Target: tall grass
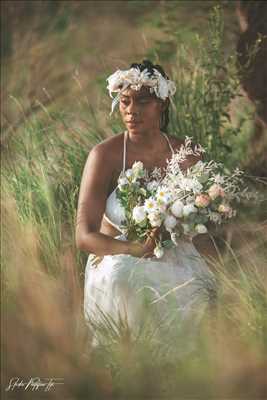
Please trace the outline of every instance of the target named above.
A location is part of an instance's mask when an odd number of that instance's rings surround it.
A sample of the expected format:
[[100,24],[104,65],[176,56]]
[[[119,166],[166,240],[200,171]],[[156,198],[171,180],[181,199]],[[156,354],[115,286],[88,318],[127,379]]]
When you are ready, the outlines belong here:
[[[80,105],[78,119],[76,111],[67,113],[42,106],[42,112],[30,118],[26,116],[23,124],[8,140],[3,152],[2,191],[2,254],[3,322],[6,330],[2,346],[5,363],[5,382],[13,376],[64,376],[66,385],[50,393],[50,398],[119,398],[170,397],[209,399],[242,398],[263,399],[266,393],[265,371],[267,367],[265,358],[267,337],[266,306],[266,224],[251,222],[249,213],[241,226],[236,223],[232,246],[226,245],[227,251],[208,261],[215,275],[215,281],[203,283],[213,306],[205,316],[200,327],[197,349],[184,358],[169,357],[175,344],[167,335],[159,340],[148,327],[137,339],[132,340],[125,325],[116,326],[107,318],[105,326],[95,327],[105,340],[97,349],[92,346],[90,332],[85,325],[82,312],[84,271],[87,255],[76,251],[74,237],[77,199],[81,176],[86,157],[92,146],[113,133],[119,132],[122,127],[117,115],[105,121],[103,115],[108,115],[110,105],[103,99],[100,110],[95,111],[85,99]],[[242,164],[243,156],[238,146],[242,144],[243,136],[248,137],[247,125],[240,122],[234,127],[228,108],[234,95],[239,91],[235,73],[231,75],[232,61],[223,68],[221,43],[222,27],[218,11],[214,12],[210,30],[215,30],[210,39],[210,46],[199,40],[201,58],[197,60],[181,46],[177,46],[177,56],[173,70],[178,88],[175,98],[170,131],[182,136],[189,135],[206,146],[210,157],[224,160],[229,167],[236,161]],[[229,155],[230,143],[236,143],[237,148]],[[30,398],[31,394],[19,392],[21,397]]]
[[[172,29],[170,28],[168,19],[161,21],[168,31],[171,44],[172,61],[171,75],[177,83],[177,91],[173,101],[171,113],[171,121],[169,132],[181,137],[190,136],[197,142],[201,143],[207,150],[207,158],[224,161],[227,166],[231,166],[242,159],[239,155],[247,151],[250,136],[253,132],[254,107],[247,102],[241,88],[240,81],[241,75],[246,73],[253,58],[253,51],[247,66],[241,68],[234,52],[227,54],[225,50],[224,39],[224,25],[223,12],[221,6],[215,6],[209,15],[205,36],[195,35],[193,41],[194,47],[182,43],[179,39],[179,29],[175,28],[175,22],[171,19]],[[160,49],[155,50],[154,59],[158,61],[164,60],[164,52],[161,56]],[[234,100],[238,103],[237,107],[232,105]]]

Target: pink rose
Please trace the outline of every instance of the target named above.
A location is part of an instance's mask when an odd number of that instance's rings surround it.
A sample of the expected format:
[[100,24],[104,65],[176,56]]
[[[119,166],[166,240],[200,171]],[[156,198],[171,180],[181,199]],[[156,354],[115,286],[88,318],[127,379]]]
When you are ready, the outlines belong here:
[[208,195],[204,194],[201,194],[197,196],[195,200],[195,204],[197,207],[204,208],[208,206],[210,202],[210,197]]
[[224,197],[225,193],[223,189],[220,185],[216,184],[214,184],[209,188],[208,193],[211,199],[214,200],[219,196]]

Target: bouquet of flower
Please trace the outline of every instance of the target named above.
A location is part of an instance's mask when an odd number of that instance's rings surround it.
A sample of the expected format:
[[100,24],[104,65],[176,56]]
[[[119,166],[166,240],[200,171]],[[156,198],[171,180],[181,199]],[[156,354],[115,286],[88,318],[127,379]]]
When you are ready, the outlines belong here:
[[181,166],[188,156],[200,156],[205,150],[199,145],[192,147],[192,140],[187,137],[185,142],[167,163],[167,168],[163,172],[157,167],[151,172],[145,169],[142,162],[135,162],[132,167],[121,174],[118,180],[117,196],[125,212],[124,230],[128,239],[142,241],[150,234],[153,229],[158,228],[159,234],[154,252],[155,256],[159,258],[163,256],[165,248],[177,245],[178,238],[190,237],[207,232],[209,223],[220,224],[230,219],[236,215],[235,203],[249,196],[248,190],[244,185],[242,176],[243,172],[237,169],[231,173],[225,173],[223,165],[214,161],[207,162],[199,161],[184,171]]

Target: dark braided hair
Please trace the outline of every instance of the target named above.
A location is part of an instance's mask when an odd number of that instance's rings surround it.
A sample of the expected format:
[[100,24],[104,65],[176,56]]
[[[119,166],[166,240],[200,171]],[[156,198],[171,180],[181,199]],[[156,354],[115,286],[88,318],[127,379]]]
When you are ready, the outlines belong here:
[[[143,60],[141,64],[136,63],[132,63],[129,68],[139,68],[141,72],[146,69],[147,69],[150,75],[150,76],[154,75],[153,69],[155,69],[159,71],[164,78],[169,79],[169,78],[161,66],[157,64],[154,65],[150,60]],[[160,125],[160,129],[165,132],[167,132],[167,128],[169,123],[169,103],[168,101],[167,106],[161,115]]]

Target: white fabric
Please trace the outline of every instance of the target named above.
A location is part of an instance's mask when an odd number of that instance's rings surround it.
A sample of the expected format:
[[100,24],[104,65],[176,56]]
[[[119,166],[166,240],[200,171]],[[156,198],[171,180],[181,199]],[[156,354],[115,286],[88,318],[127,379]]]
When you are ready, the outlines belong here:
[[[206,288],[212,280],[212,275],[207,266],[191,242],[180,242],[177,247],[167,250],[162,258],[141,259],[128,255],[106,255],[96,267],[93,267],[89,256],[85,272],[84,307],[85,318],[89,326],[93,322],[97,326],[101,326],[107,316],[119,326],[121,320],[125,321],[131,330],[133,337],[137,338],[142,332],[143,327],[148,326],[158,331],[159,339],[164,342],[173,338],[173,342],[177,341],[180,347],[174,346],[170,356],[183,356],[194,350],[198,331],[198,327],[208,304],[208,293]],[[96,332],[93,343],[98,345],[98,337]],[[123,240],[122,234],[118,239]]]

